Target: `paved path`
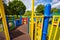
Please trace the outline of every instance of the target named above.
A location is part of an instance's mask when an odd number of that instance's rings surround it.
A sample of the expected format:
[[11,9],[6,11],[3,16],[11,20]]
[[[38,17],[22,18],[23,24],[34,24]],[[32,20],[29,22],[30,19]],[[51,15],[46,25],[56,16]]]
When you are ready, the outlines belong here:
[[[25,24],[21,26],[20,26],[12,31],[11,30],[11,35],[13,36],[11,36],[13,40],[30,40],[30,38],[28,32],[28,26],[29,25]],[[0,40],[5,40],[5,38],[3,32],[0,32]]]

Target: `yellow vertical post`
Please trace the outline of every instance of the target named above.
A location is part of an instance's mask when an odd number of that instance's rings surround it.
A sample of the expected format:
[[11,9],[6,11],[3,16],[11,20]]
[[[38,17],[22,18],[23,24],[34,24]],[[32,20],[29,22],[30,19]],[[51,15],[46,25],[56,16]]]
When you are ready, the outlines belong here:
[[38,40],[37,37],[37,33],[38,35],[37,30],[38,30],[37,25],[37,19],[36,17],[35,29],[35,35],[34,40]]
[[10,38],[7,25],[6,20],[4,9],[3,5],[2,0],[0,0],[0,13],[2,17],[2,21],[4,26],[4,31],[6,39],[6,40],[10,40]]
[[53,26],[54,19],[55,17],[53,15],[52,23],[50,31],[49,38],[48,40],[50,40],[52,34]]
[[[42,17],[40,16],[36,17],[38,16],[35,16],[36,20],[35,27],[35,36],[34,40],[41,40],[42,34],[42,28],[43,26],[42,27],[43,23],[43,19],[44,19],[42,15]],[[40,18],[42,18],[42,21],[40,23]],[[41,25],[40,26],[40,24],[41,24]]]
[[34,0],[32,0],[32,10],[31,21],[30,30],[30,34],[31,40],[33,40],[33,35],[34,25],[33,20],[34,22],[33,16],[34,18]]
[[60,36],[59,39],[60,40]]
[[60,18],[59,16],[58,21],[58,22],[55,32],[53,39],[54,40],[55,40],[58,29]]
[[41,33],[40,40],[41,40],[42,36],[42,34],[43,22],[44,18],[42,16],[42,25],[40,35]]
[[[37,32],[38,32],[38,35],[37,35],[38,40],[41,40],[41,37],[42,37],[42,27],[44,27],[42,26],[43,25],[43,17],[39,17],[42,18],[42,21],[40,22],[40,20],[39,21],[38,31]],[[37,29],[36,30],[37,30]]]
[[40,20],[41,16],[39,19],[38,30],[38,40],[41,40],[41,33],[42,33],[41,31],[42,27],[41,29],[42,25],[41,27],[42,22],[40,22]]

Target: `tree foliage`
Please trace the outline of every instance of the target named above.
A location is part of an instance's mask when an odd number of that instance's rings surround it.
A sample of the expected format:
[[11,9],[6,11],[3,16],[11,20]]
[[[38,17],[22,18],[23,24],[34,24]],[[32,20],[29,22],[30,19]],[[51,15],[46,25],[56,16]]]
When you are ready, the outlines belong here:
[[[36,9],[35,14],[36,12],[39,16],[40,13],[40,15],[43,14],[44,14],[44,5],[41,4],[37,6]],[[52,8],[51,11],[51,13],[55,12],[54,13],[58,12],[58,9],[56,8]]]
[[20,15],[18,14],[23,15],[25,13],[26,7],[22,1],[14,0],[11,2],[10,1],[8,5],[7,6],[4,2],[4,5],[5,11],[7,15]]
[[31,16],[32,12],[33,11],[29,11],[29,10],[25,12],[24,16]]
[[6,4],[3,2],[5,13],[7,15],[9,15],[10,14],[10,10],[8,8],[7,4]]
[[43,13],[44,11],[44,5],[41,4],[36,7],[36,11],[34,12],[41,14],[45,14]]
[[55,12],[54,13],[58,12],[58,9],[56,8],[52,8],[51,11],[51,13]]
[[14,0],[11,2],[10,1],[8,6],[12,14],[13,14],[20,15],[18,14],[23,15],[25,13],[26,7],[22,1]]

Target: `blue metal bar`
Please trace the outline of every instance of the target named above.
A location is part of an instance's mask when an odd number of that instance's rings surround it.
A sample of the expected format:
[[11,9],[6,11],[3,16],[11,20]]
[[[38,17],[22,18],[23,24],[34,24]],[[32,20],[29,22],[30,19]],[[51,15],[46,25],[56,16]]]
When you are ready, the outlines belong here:
[[10,32],[9,21],[8,20],[8,16],[6,16],[6,19],[8,27],[10,38],[10,40],[12,40],[12,37],[10,36],[12,36]]
[[8,25],[9,32],[10,30],[8,18],[8,16],[6,16],[6,20]]
[[47,35],[48,27],[48,23],[50,14],[51,6],[52,5],[48,4],[45,6],[44,13],[44,21],[42,33],[42,40],[46,40],[47,39]]
[[22,16],[20,16],[20,21],[18,18],[16,21],[16,27],[21,25],[22,23]]
[[20,15],[20,25],[22,25],[22,15]]
[[14,18],[14,16],[12,16],[12,19],[13,27],[15,27]]

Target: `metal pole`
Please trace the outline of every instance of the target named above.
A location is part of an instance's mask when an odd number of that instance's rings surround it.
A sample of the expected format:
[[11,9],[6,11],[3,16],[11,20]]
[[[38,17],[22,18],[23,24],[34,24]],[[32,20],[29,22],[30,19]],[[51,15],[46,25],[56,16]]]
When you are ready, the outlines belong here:
[[7,23],[5,15],[4,9],[3,5],[2,0],[0,0],[0,12],[2,17],[2,21],[4,26],[4,31],[6,39],[6,40],[10,40],[10,37],[8,29]]
[[50,3],[49,5],[48,3],[45,7],[44,12],[44,20],[43,29],[42,36],[42,40],[46,40],[47,36],[48,24],[49,18],[51,7]]

